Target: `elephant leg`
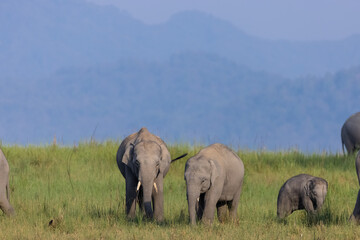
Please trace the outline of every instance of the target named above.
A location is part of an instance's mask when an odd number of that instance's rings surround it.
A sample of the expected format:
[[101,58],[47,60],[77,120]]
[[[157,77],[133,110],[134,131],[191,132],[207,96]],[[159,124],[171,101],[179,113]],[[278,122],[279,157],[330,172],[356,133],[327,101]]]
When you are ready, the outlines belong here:
[[216,205],[217,209],[217,213],[219,222],[224,222],[227,216],[228,206],[226,201],[219,201]]
[[358,192],[356,203],[352,214],[350,218],[350,220],[357,222],[360,222],[360,189]]
[[155,179],[154,183],[155,182],[157,187],[157,191],[154,186],[153,189],[153,202],[154,216],[155,220],[159,221],[163,221],[164,212],[164,208],[163,189],[163,178],[161,174],[159,174],[159,176]]
[[210,189],[205,195],[205,206],[202,219],[202,222],[208,224],[208,223],[212,224],[214,217],[216,205],[221,195],[221,191],[215,191],[215,189]]
[[303,201],[303,204],[306,211],[312,214],[316,213],[315,212],[314,208],[313,203],[309,197],[305,197]]
[[278,200],[277,207],[277,217],[280,219],[282,219],[290,215],[293,211],[292,205],[291,203],[291,199],[285,196],[280,196]]
[[200,194],[199,198],[199,202],[197,204],[197,208],[196,213],[197,211],[197,216],[198,220],[201,220],[203,215],[203,213],[205,206],[205,194],[203,193],[204,194]]
[[128,217],[128,218],[133,219],[135,218],[136,205],[136,201],[137,195],[136,190],[137,182],[138,182],[136,177],[127,169],[126,172],[126,213]]
[[0,186],[0,208],[7,216],[11,216],[15,214],[15,212],[13,208],[8,199],[9,199],[8,190],[8,185],[2,186]]
[[346,148],[347,152],[349,155],[353,153],[355,150],[355,146],[349,138],[350,137],[348,137],[344,139],[344,144]]
[[233,200],[228,202],[229,212],[230,217],[232,220],[236,220],[237,216],[237,211],[240,198],[242,190],[242,187],[243,181],[241,181],[241,184],[238,190],[235,194]]

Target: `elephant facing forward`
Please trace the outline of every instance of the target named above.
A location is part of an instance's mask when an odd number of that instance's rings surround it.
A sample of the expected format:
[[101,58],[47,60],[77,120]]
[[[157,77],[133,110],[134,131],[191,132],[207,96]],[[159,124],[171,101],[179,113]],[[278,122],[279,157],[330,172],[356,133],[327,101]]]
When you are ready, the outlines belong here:
[[296,210],[304,209],[310,213],[316,213],[322,206],[325,200],[326,194],[327,194],[328,184],[325,179],[305,174],[301,174],[288,179],[280,189],[277,201],[277,216],[281,219],[286,217]]
[[191,224],[196,224],[196,216],[206,223],[212,223],[216,207],[219,220],[223,222],[228,210],[232,219],[236,218],[238,205],[242,188],[244,173],[244,166],[241,160],[232,150],[225,146],[217,143],[209,146],[203,149],[197,154],[189,159],[186,164],[184,177],[187,185],[187,192],[188,208]]
[[12,206],[9,201],[10,199],[9,178],[9,166],[7,161],[1,149],[0,150],[0,207],[1,209],[7,216],[11,216],[15,214],[15,212]]
[[126,210],[127,216],[132,220],[135,216],[136,201],[138,201],[140,209],[145,210],[146,216],[151,219],[154,217],[157,221],[162,221],[164,213],[163,198],[163,180],[169,169],[171,161],[170,154],[165,143],[158,137],[150,133],[146,128],[142,128],[137,132],[130,135],[123,140],[117,152],[117,163],[120,171],[125,179],[126,185]]

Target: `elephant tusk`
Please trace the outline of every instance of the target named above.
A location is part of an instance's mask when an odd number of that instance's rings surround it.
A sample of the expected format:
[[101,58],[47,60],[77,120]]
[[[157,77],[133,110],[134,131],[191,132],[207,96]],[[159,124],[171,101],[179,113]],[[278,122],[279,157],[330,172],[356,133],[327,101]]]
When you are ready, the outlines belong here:
[[136,191],[139,191],[140,185],[141,187],[141,182],[139,180]]
[[154,181],[154,186],[156,194],[158,191],[156,183]]
[[199,196],[197,199],[197,202],[199,202]]

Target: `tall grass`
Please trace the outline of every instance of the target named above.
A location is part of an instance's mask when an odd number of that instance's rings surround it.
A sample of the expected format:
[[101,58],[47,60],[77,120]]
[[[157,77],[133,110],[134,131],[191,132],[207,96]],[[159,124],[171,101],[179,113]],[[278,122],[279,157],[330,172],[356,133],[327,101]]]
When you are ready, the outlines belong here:
[[[185,152],[190,153],[186,158],[173,163],[165,180],[164,192],[165,210],[165,222],[159,223],[144,220],[139,212],[134,221],[127,221],[125,217],[125,182],[117,167],[115,157],[119,142],[111,141],[101,142],[89,141],[72,147],[51,145],[41,146],[1,146],[10,166],[11,201],[18,215],[12,219],[0,214],[0,239],[211,239],[340,239],[356,239],[360,234],[360,227],[347,221],[356,202],[357,192],[359,188],[354,163],[355,157],[324,153],[314,154],[305,154],[298,151],[254,151],[235,149],[245,164],[245,175],[244,186],[238,210],[239,219],[235,222],[220,223],[216,220],[212,226],[198,225],[194,227],[189,227],[184,176],[184,166],[187,159],[197,153],[203,146],[199,145],[179,144],[168,145],[173,158]],[[282,184],[289,178],[300,173],[306,173],[325,178],[329,184],[329,190],[323,210],[317,216],[312,216],[303,211],[295,212],[282,222],[276,219],[276,203],[278,192]]]

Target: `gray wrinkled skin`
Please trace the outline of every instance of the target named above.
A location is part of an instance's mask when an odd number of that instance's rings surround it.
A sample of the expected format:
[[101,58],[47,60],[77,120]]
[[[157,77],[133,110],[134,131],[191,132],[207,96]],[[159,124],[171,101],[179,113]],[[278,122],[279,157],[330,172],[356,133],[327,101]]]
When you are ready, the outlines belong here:
[[314,214],[319,210],[320,210],[325,200],[326,194],[327,194],[328,184],[325,179],[305,174],[301,174],[291,178],[287,180],[281,188],[279,192],[277,203],[277,216],[281,219],[286,217],[294,211],[304,209],[308,212]]
[[15,212],[12,206],[9,201],[10,201],[9,177],[9,166],[7,161],[3,153],[0,148],[0,207],[1,209],[7,216],[11,216],[15,214]]
[[[147,217],[151,219],[154,218],[158,221],[162,221],[164,213],[163,192],[163,179],[167,173],[170,167],[171,157],[166,145],[160,138],[150,133],[146,128],[142,128],[137,132],[130,135],[123,140],[117,152],[117,163],[120,171],[126,182],[126,211],[128,218],[132,219],[135,218],[135,214],[136,202],[138,201],[140,209],[145,211]],[[140,180],[142,185],[137,193],[137,185]],[[154,186],[156,182],[157,191]]]
[[197,154],[189,159],[186,164],[184,177],[187,185],[187,195],[189,215],[191,224],[196,224],[196,217],[206,223],[212,223],[216,207],[219,221],[223,221],[229,209],[229,214],[232,219],[236,219],[237,209],[242,188],[244,173],[244,166],[241,160],[232,150],[225,146],[217,143],[209,146],[203,149]]
[[[357,198],[356,202],[352,215],[350,216],[350,220],[354,221],[358,223],[360,223],[360,189],[357,196]],[[360,152],[358,152],[358,153],[355,160],[356,171],[357,173],[359,185],[360,187]]]
[[345,146],[348,154],[353,154],[356,150],[360,149],[360,112],[359,112],[350,116],[345,122],[342,127],[341,132],[341,137],[343,153],[345,154],[344,148],[344,144]]

